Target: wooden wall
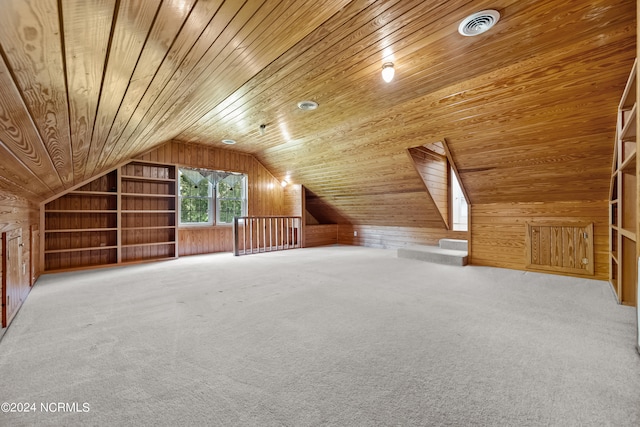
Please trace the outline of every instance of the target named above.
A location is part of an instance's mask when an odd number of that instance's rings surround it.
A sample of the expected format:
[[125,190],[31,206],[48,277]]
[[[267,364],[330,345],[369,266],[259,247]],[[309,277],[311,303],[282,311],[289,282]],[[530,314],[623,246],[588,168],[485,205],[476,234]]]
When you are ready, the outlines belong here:
[[[175,164],[181,166],[212,169],[244,173],[248,175],[248,216],[285,215],[285,192],[280,183],[262,164],[249,154],[197,144],[189,144],[171,141],[137,158],[138,159],[157,162]],[[195,227],[180,227],[178,233],[178,252],[179,256],[232,251],[233,247],[231,226],[223,226]]]
[[430,196],[440,212],[444,221],[449,224],[450,215],[449,210],[449,180],[448,161],[445,154],[440,154],[425,147],[420,147],[410,148],[408,151],[413,161],[415,168],[422,178]]
[[[20,280],[24,283],[28,283],[31,279],[31,270],[36,277],[40,274],[38,262],[34,263],[36,267],[33,271],[31,265],[29,265],[31,257],[31,240],[30,231],[31,227],[38,227],[39,221],[39,210],[38,205],[23,198],[1,191],[0,192],[0,233],[13,231],[22,228],[22,260],[27,263],[26,272]],[[6,273],[2,269],[2,263],[0,263],[0,273]],[[38,258],[38,254],[33,254],[36,262]],[[0,247],[0,257],[4,257],[5,254],[1,253],[1,245]],[[2,280],[0,280],[0,288],[2,285]],[[2,289],[0,289],[0,294],[2,293]],[[20,271],[22,274],[22,267]]]
[[338,243],[338,224],[327,224],[311,225],[307,224],[304,228],[305,243],[305,247],[323,246],[328,245],[333,245]]
[[284,208],[283,215],[292,216],[302,216],[302,213],[305,209],[304,204],[304,189],[302,185],[297,184],[295,185],[289,185],[285,187],[284,194]]
[[[507,268],[526,271],[526,249],[525,245],[526,223],[533,221],[578,221],[594,223],[594,241],[595,275],[590,277],[601,280],[608,280],[608,201],[578,201],[574,202],[526,203],[504,203],[475,205],[471,206],[471,264]],[[555,274],[567,274],[557,270]]]
[[[338,229],[338,244],[355,245],[380,248],[397,248],[409,245],[437,245],[439,240],[443,238],[463,239],[467,239],[467,232],[456,231],[452,231],[441,228],[396,227],[371,225],[353,225],[339,224]],[[355,231],[358,236],[353,236]]]

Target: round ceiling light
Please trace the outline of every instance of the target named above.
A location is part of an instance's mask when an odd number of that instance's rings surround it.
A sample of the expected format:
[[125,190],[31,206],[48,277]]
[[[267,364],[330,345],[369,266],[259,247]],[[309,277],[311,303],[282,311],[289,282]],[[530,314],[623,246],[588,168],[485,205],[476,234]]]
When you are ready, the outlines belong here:
[[232,145],[236,143],[236,141],[231,139],[223,139],[221,142],[228,145]]
[[459,33],[464,36],[476,36],[487,31],[497,23],[500,17],[500,13],[495,10],[483,10],[466,17],[460,24],[458,28]]
[[309,100],[305,100],[297,103],[298,108],[305,111],[309,111],[314,110],[318,108],[318,104],[316,102]]

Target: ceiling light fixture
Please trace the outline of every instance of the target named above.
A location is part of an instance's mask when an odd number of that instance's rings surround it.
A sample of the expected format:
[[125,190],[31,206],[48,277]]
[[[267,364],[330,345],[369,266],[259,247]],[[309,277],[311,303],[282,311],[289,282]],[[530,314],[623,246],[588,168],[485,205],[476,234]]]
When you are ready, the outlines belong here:
[[221,142],[228,145],[232,145],[236,143],[236,141],[231,139],[223,139]]
[[305,100],[297,103],[298,108],[305,111],[309,111],[314,110],[318,108],[318,104],[314,101],[309,100]]
[[383,64],[382,69],[382,77],[384,81],[388,83],[392,81],[395,73],[394,66],[394,64],[390,62]]
[[287,186],[288,182],[286,180],[282,180],[281,183],[281,185],[283,188]]

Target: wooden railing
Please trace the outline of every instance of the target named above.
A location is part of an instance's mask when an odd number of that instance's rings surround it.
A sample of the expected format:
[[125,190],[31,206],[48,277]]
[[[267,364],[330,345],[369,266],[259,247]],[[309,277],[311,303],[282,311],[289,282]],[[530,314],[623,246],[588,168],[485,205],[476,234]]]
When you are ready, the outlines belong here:
[[302,218],[293,216],[271,216],[267,217],[234,217],[233,230],[234,256],[291,249],[301,248],[302,230]]

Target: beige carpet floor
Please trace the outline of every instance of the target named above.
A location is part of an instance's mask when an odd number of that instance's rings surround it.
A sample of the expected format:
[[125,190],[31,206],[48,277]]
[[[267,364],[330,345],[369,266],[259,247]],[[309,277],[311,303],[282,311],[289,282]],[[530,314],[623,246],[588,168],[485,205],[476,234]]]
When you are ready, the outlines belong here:
[[356,247],[322,247],[239,257],[226,254],[186,257],[169,262],[42,276],[0,343],[0,400],[19,412],[0,412],[0,425],[111,426],[432,426],[640,426],[640,358],[634,347],[635,309],[616,304],[606,282],[492,268],[447,266],[396,258],[395,251]]

